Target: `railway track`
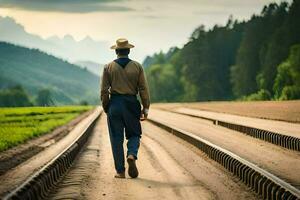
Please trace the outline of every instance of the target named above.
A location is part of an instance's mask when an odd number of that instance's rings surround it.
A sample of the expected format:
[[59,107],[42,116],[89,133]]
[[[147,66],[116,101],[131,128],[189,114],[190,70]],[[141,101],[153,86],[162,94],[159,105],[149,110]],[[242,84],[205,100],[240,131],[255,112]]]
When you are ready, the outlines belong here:
[[[300,190],[286,181],[236,154],[190,132],[169,124],[150,118],[149,122],[158,127],[162,128],[167,132],[194,146],[198,149],[203,152],[211,159],[223,166],[223,168],[227,170],[242,181],[246,186],[250,188],[259,195],[259,198],[268,199],[300,199]],[[74,142],[54,159],[27,180],[21,185],[8,194],[4,199],[42,199],[46,198],[54,186],[59,186],[58,184],[63,178],[74,161],[83,146],[90,136],[90,133],[100,116],[100,114],[92,120],[89,125]],[[147,141],[151,142],[148,138]]]

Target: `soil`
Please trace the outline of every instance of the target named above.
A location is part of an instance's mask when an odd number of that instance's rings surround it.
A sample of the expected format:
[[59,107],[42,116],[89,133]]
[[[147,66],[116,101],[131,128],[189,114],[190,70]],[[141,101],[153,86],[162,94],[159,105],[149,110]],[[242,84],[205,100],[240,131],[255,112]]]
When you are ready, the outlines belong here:
[[56,191],[52,194],[50,199],[120,199],[124,200],[139,199],[168,199],[172,200],[181,199],[248,199],[259,199],[256,195],[241,182],[230,174],[221,166],[208,158],[200,151],[191,145],[163,130],[147,122],[143,122],[143,133],[137,163],[139,171],[139,177],[135,179],[131,179],[126,173],[126,179],[118,179],[114,178],[115,172],[105,115],[104,114],[96,125],[92,135],[82,153],[76,161],[68,174],[58,186]]
[[294,101],[265,101],[243,102],[208,102],[186,103],[161,103],[153,104],[152,107],[154,108],[173,109],[181,107],[188,108],[203,110],[216,112],[227,113],[237,115],[266,119],[270,119],[295,123],[300,123],[300,100],[296,100]]
[[251,162],[291,184],[300,189],[300,152],[289,150],[284,148],[244,134],[219,126],[215,126],[213,123],[206,120],[175,113],[160,110],[152,109],[149,116],[150,118],[192,133],[221,147],[232,152],[237,155]]
[[292,136],[300,139],[300,124],[298,123],[294,123],[275,120],[264,119],[242,116],[225,113],[206,111],[188,108],[175,108],[177,109],[172,109],[172,112],[188,115],[192,116],[203,117],[206,119],[213,119],[218,121],[222,121],[234,124],[236,124],[248,127],[252,127],[281,134],[283,135]]

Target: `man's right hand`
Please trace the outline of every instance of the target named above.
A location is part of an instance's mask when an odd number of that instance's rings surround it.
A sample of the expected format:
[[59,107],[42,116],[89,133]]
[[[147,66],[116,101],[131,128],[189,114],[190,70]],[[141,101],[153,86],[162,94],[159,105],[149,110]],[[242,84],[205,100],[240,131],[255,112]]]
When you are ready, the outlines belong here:
[[148,116],[149,109],[145,108],[142,110],[142,115],[140,119],[142,121],[146,120]]

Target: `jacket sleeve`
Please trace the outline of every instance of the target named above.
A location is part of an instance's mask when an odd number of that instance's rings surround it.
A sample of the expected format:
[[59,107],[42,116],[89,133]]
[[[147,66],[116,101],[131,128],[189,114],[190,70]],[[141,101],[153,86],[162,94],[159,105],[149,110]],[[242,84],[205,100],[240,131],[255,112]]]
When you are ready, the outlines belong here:
[[141,68],[138,81],[138,87],[139,95],[140,95],[143,107],[144,108],[149,109],[150,105],[150,96],[147,82],[144,71],[142,66],[140,64],[140,70]]
[[104,112],[107,112],[108,108],[109,98],[109,92],[110,86],[108,70],[108,66],[106,65],[103,70],[102,80],[101,87],[100,95],[101,99],[102,105]]

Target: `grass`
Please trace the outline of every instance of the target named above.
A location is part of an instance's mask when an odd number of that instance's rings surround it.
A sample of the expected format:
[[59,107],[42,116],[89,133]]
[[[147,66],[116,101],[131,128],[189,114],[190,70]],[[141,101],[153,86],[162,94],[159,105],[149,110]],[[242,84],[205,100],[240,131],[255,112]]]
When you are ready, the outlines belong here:
[[29,139],[45,134],[51,131],[57,127],[67,123],[82,113],[93,108],[92,106],[66,106],[62,107],[33,107],[11,108],[0,108],[0,152],[6,150],[19,144],[23,143]]

